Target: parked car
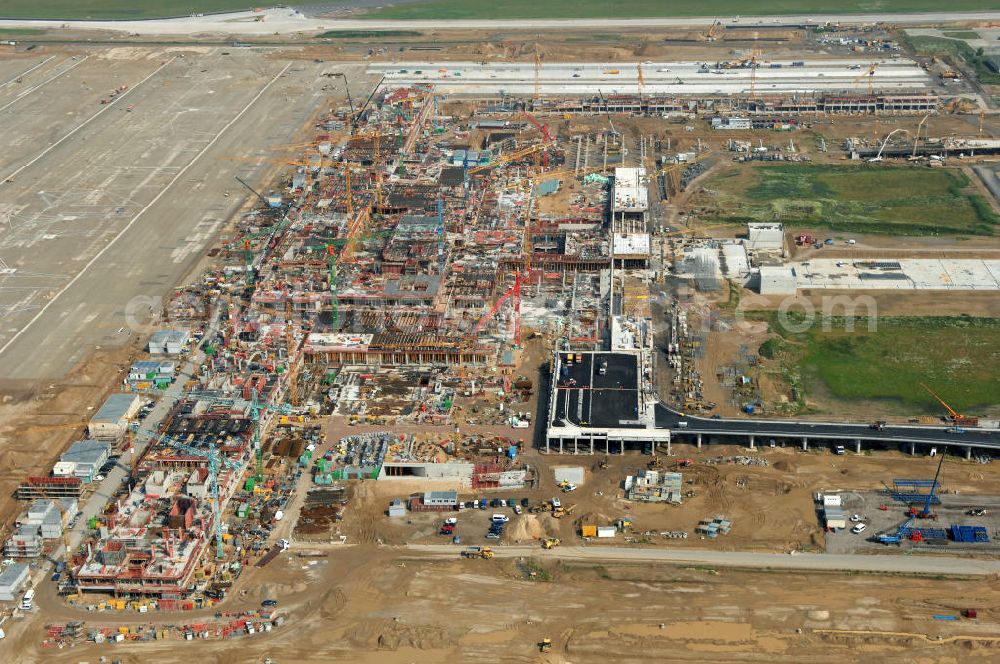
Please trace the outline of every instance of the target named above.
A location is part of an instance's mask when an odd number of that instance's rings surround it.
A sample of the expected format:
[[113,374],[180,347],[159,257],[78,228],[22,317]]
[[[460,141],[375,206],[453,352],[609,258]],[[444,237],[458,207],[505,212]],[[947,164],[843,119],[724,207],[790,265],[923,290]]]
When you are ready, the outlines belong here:
[[266,608],[267,607],[274,607],[278,605],[278,601],[273,599],[266,599],[262,601],[261,606]]
[[453,525],[457,524],[458,519],[455,517],[450,517],[445,519],[444,524],[447,525]]
[[520,515],[523,511],[520,505],[514,505],[513,509],[515,513],[516,514]]
[[500,539],[500,534],[496,532],[490,531],[492,532],[487,533],[486,538],[487,539]]
[[503,514],[496,513],[492,515],[491,520],[494,523],[506,523],[510,520],[509,517]]
[[854,514],[850,517],[850,521],[856,523],[862,521],[862,517],[858,514]]
[[576,484],[571,483],[567,483],[562,489],[563,492],[569,492],[574,491],[578,488]]
[[527,498],[522,498],[520,502],[521,507],[524,508],[528,508],[529,504],[529,499]]
[[553,497],[551,501],[552,505],[553,508],[556,509],[561,507],[561,502],[558,497]]
[[850,531],[855,534],[859,534],[865,531],[868,526],[864,523],[859,523],[854,526]]

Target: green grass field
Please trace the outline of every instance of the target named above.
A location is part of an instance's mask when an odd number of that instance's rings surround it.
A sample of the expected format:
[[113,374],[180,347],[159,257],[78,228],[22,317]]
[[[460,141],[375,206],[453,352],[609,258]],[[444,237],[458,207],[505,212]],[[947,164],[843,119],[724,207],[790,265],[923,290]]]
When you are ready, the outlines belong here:
[[818,323],[803,333],[793,333],[783,329],[775,314],[760,314],[781,337],[775,342],[768,342],[763,357],[773,356],[800,378],[807,397],[815,388],[843,400],[877,400],[898,403],[903,411],[943,414],[941,406],[919,385],[925,383],[957,410],[971,415],[1000,404],[997,377],[1000,373],[1000,320],[989,318],[953,317],[879,317],[875,332],[868,331],[866,319],[855,321],[855,332],[846,331],[845,320],[832,320],[828,331],[823,331]]
[[902,235],[926,235],[951,234],[992,235],[1000,219],[981,196],[971,192],[969,180],[959,170],[933,169],[924,166],[757,164],[747,166],[733,166],[706,182],[705,189],[710,195],[706,203],[716,210],[709,221],[740,223],[758,221],[779,221],[786,224],[829,228],[834,231]]
[[316,38],[341,39],[371,39],[401,37],[415,37],[423,35],[420,31],[404,30],[334,30],[319,34]]
[[507,0],[503,2],[492,0],[429,0],[425,2],[386,7],[370,12],[369,16],[398,19],[478,19],[533,18],[619,18],[642,17],[788,15],[819,13],[843,14],[848,13],[932,12],[1000,9],[1000,0],[956,0],[945,6],[932,0],[843,0],[770,0],[760,3],[748,3],[736,0],[709,0],[693,3],[677,0],[623,0],[613,3],[602,0]]
[[972,39],[979,39],[980,37],[979,33],[969,30],[959,30],[955,31],[944,31],[942,34],[946,37],[965,40]]
[[[951,59],[956,63],[962,61],[975,68],[977,77],[981,83],[995,85],[1000,83],[1000,75],[990,69],[985,60],[986,54],[980,50],[974,49],[962,40],[938,37],[905,35],[904,40],[918,55],[930,55],[945,56]],[[954,37],[956,33],[943,33]]]
[[194,13],[222,11],[246,10],[258,5],[242,0],[48,0],[41,2],[34,0],[0,0],[0,18],[75,19],[145,19],[161,17],[184,16]]

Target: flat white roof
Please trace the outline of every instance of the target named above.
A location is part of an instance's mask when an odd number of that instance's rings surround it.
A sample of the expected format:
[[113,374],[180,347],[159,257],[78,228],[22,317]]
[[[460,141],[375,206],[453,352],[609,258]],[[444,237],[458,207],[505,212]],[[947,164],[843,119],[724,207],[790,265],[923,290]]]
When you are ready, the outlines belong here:
[[650,252],[650,238],[649,234],[615,234],[613,240],[613,253],[615,256],[624,255],[648,255]]
[[909,259],[887,260],[816,259],[789,265],[795,269],[798,287],[861,290],[930,290],[995,291],[1000,290],[1000,259],[950,259]]
[[625,168],[621,167],[615,169],[614,179],[613,206],[613,211],[645,211],[648,207],[648,191],[645,180],[646,174],[645,168]]

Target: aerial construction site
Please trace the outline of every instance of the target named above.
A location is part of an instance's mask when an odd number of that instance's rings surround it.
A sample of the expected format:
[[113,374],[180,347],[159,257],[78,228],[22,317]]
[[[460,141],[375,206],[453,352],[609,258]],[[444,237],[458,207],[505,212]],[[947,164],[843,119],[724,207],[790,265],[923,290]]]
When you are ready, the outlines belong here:
[[[197,654],[218,661],[628,661],[671,649],[670,659],[825,661],[911,656],[933,661],[990,657],[1000,644],[1000,595],[985,581],[1000,572],[1000,478],[991,462],[1000,449],[1000,239],[1000,130],[991,25],[964,22],[950,37],[935,24],[750,22],[737,18],[601,35],[588,28],[491,34],[469,26],[335,35],[314,28],[331,18],[272,9],[149,23],[44,26],[0,49],[0,214],[7,224],[0,236],[0,511],[5,562],[0,572],[0,636],[18,661],[182,661]],[[941,52],[940,39],[972,46]]]

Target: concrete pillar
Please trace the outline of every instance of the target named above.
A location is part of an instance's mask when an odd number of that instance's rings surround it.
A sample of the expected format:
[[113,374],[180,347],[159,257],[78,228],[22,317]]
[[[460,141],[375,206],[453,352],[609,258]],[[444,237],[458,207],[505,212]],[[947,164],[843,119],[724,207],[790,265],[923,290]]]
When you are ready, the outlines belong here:
[[594,439],[592,436],[590,439],[590,453],[591,455],[595,454],[595,446]]
[[915,455],[915,443],[910,442],[910,456]]
[[751,450],[755,449],[755,438],[753,435],[749,436],[749,447]]
[[698,432],[696,439],[697,448],[700,449],[702,448],[702,434]]
[[971,460],[972,456],[972,450],[971,446],[967,446],[965,449],[966,454],[966,458],[967,460]]
[[855,440],[855,450],[857,454],[861,454],[861,441],[862,440],[859,439]]
[[667,454],[668,456],[672,455],[671,441],[669,438],[667,441]]
[[803,451],[809,450],[808,449],[808,438],[803,436],[802,441],[802,447]]

